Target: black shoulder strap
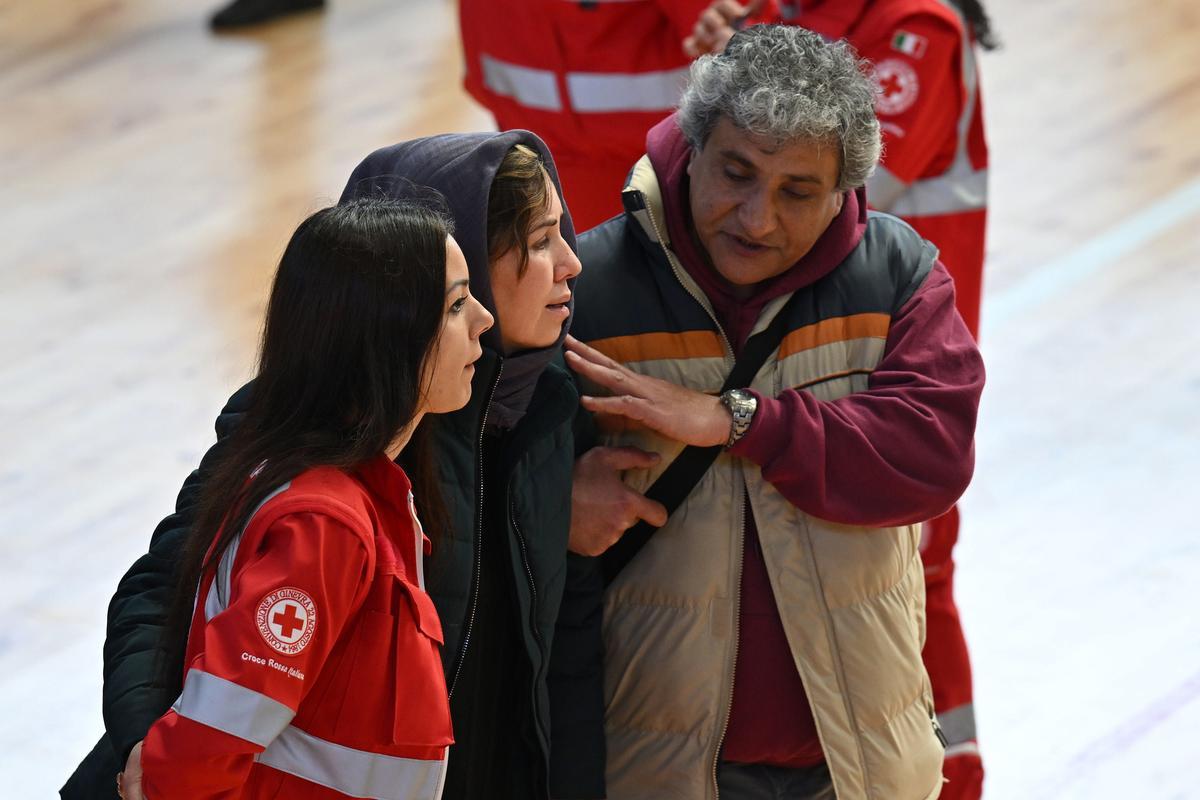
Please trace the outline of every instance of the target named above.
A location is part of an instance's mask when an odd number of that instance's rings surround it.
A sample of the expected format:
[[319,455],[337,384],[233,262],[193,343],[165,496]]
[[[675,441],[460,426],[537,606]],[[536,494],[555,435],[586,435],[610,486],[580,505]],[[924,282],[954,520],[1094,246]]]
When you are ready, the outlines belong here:
[[[679,507],[724,448],[720,445],[708,447],[687,446],[648,489],[645,496],[664,505],[669,515]],[[775,316],[768,327],[749,339],[720,391],[748,387],[769,356],[779,347],[786,330],[790,310],[798,293],[795,293]],[[601,558],[606,585],[612,582],[620,571],[633,559],[657,529],[643,520],[628,530]]]

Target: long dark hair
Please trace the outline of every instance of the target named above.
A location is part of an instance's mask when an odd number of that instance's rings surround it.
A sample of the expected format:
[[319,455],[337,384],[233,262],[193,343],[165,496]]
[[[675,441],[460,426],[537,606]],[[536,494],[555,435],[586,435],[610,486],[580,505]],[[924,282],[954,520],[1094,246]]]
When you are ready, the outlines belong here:
[[[270,295],[261,342],[258,371],[249,408],[218,456],[200,491],[195,522],[188,532],[162,645],[159,674],[170,685],[178,685],[198,580],[219,560],[228,543],[244,528],[254,510],[271,492],[315,465],[350,469],[387,450],[399,432],[413,421],[421,404],[423,365],[441,330],[445,293],[446,241],[453,229],[449,216],[430,203],[381,199],[360,199],[318,211],[299,225],[281,259]],[[405,465],[430,536],[446,516],[425,442],[429,425],[423,422],[405,449]]]
[[950,3],[956,7],[965,19],[975,39],[984,50],[994,50],[1000,45],[992,28],[990,19],[983,6],[981,0],[949,0]]

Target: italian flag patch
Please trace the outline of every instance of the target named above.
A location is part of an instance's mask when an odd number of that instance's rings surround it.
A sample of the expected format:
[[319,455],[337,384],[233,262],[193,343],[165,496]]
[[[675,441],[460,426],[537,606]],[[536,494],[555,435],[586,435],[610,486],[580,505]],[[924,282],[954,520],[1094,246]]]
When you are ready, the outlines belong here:
[[892,49],[918,59],[924,55],[927,45],[927,41],[924,37],[902,30],[897,30],[893,36],[891,43]]

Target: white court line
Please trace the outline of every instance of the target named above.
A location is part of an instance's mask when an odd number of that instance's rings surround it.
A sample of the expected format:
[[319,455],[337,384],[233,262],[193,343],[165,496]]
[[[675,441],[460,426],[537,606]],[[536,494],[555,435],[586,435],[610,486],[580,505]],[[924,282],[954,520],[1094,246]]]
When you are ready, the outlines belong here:
[[1036,269],[1027,277],[1006,290],[985,296],[982,317],[985,341],[990,340],[994,330],[1001,328],[1018,315],[1030,310],[1130,254],[1138,247],[1200,211],[1200,178],[1192,181],[1077,249]]

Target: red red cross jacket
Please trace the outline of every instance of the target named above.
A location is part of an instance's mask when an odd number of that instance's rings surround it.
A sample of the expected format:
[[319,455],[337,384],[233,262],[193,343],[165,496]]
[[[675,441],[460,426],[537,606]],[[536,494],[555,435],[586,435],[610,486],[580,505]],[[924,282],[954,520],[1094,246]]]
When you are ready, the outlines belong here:
[[307,471],[272,494],[201,582],[187,647],[183,692],[172,708],[152,726],[142,746],[143,788],[147,798],[289,798],[293,800],[358,797],[419,800],[440,798],[448,746],[452,741],[448,699],[439,652],[443,634],[433,603],[423,588],[423,558],[428,544],[412,506],[410,483],[401,469],[382,454],[349,474],[328,467]]
[[522,128],[536,132],[551,148],[576,230],[581,232],[622,211],[620,197],[626,173],[645,151],[645,132],[674,109],[686,80],[690,60],[681,46],[710,0],[460,0],[460,21],[468,91],[495,116],[499,129]]

